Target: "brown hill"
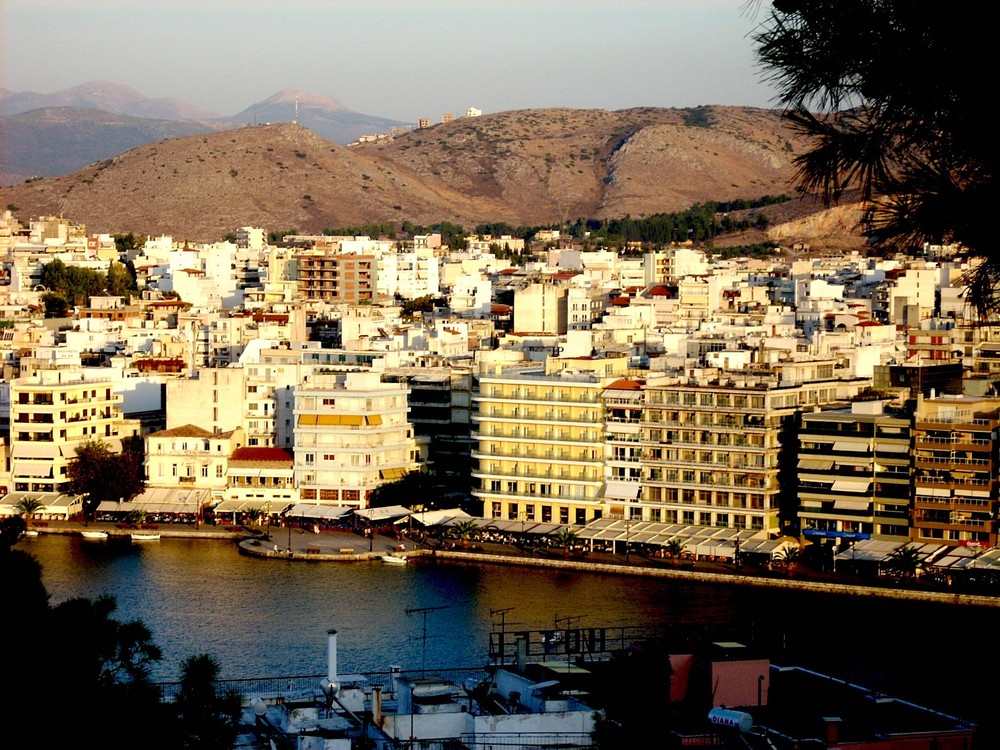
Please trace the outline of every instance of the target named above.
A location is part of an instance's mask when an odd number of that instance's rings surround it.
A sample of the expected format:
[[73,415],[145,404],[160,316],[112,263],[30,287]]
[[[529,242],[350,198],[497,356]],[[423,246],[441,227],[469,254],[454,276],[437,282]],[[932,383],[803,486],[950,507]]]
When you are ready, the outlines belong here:
[[[579,218],[637,217],[683,210],[697,203],[793,193],[793,158],[805,148],[776,111],[735,107],[706,107],[691,110],[646,108],[620,111],[552,109],[523,110],[466,118],[355,146],[341,147],[296,124],[249,126],[231,131],[170,139],[137,148],[73,174],[2,189],[4,204],[14,205],[21,221],[41,215],[62,215],[85,224],[90,232],[135,232],[152,235],[165,234],[193,241],[212,241],[243,225],[255,225],[274,231],[320,232],[324,229],[408,220],[423,226],[446,220],[470,228],[479,223],[501,221],[517,226],[554,225]],[[783,205],[785,213],[815,214],[816,203],[797,201]]]

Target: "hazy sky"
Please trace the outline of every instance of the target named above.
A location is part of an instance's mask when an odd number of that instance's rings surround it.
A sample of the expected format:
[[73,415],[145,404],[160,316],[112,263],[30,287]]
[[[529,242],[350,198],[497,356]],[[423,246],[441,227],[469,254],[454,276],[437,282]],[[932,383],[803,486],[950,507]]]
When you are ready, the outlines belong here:
[[758,21],[746,10],[746,0],[453,0],[30,0],[0,0],[0,88],[46,94],[93,80],[129,84],[144,96],[181,98],[223,115],[231,115],[286,88],[334,98],[353,111],[410,122],[476,107],[486,113],[523,108],[556,107],[619,109],[638,106],[681,107],[715,104],[773,107],[774,90],[762,84],[749,36]]

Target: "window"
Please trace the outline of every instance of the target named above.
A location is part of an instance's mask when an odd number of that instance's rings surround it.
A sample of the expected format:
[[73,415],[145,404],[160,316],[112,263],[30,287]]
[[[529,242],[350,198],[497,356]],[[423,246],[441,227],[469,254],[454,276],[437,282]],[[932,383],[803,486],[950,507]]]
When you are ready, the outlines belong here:
[[222,478],[223,476],[223,467],[220,463],[219,465],[216,465],[216,477],[218,478]]
[[206,464],[201,467],[201,476],[206,479],[209,475],[209,468]]

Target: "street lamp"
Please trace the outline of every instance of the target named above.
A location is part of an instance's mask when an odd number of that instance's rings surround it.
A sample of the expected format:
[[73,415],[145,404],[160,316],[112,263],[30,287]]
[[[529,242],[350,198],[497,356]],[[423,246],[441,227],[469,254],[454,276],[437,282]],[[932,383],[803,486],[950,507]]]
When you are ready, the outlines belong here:
[[632,523],[632,518],[628,518],[624,520],[626,531],[625,554],[625,561],[627,565],[629,563],[630,543],[630,531]]

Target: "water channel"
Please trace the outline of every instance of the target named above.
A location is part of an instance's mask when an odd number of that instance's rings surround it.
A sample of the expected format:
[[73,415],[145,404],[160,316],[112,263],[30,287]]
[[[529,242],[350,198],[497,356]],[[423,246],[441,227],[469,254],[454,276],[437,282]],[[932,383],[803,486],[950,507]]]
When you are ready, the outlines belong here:
[[510,631],[559,627],[701,627],[757,643],[788,657],[807,654],[819,664],[855,665],[859,675],[888,674],[887,686],[920,687],[920,694],[908,696],[976,721],[994,722],[980,679],[997,661],[993,640],[1000,631],[1000,609],[751,588],[725,584],[686,583],[648,578],[455,563],[415,561],[403,567],[376,562],[345,563],[266,560],[240,555],[232,542],[171,538],[141,545],[83,541],[79,537],[44,535],[18,543],[41,562],[44,582],[54,604],[76,596],[115,595],[118,620],[143,620],[165,654],[153,677],[160,681],[175,681],[183,658],[207,652],[219,661],[223,679],[323,674],[326,667],[327,630],[336,628],[341,673],[385,672],[391,664],[407,669],[484,666],[488,661],[489,633],[502,627]]

